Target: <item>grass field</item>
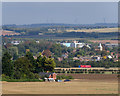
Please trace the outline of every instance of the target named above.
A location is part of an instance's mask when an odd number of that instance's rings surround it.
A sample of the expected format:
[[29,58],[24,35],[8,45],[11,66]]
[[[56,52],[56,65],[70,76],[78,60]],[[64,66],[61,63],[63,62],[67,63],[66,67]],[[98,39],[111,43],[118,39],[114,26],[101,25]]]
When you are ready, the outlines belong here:
[[103,77],[99,75],[98,77],[96,73],[96,75],[98,79],[94,78],[94,75],[92,80],[92,75],[88,77],[90,77],[90,78],[85,77],[85,75],[78,75],[85,78],[71,80],[70,82],[2,82],[2,88],[3,94],[117,94],[118,92],[118,80],[116,79],[114,79],[114,75],[109,76],[108,74],[108,76],[106,75],[108,79],[103,79]]

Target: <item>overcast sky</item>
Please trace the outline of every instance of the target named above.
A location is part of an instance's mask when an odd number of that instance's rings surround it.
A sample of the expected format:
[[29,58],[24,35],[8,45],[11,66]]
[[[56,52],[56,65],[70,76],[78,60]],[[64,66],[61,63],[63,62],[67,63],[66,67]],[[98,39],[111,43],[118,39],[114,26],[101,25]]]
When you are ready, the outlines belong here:
[[95,2],[74,2],[76,3],[70,2],[62,3],[56,2],[58,3],[50,2],[51,3],[45,2],[46,3],[40,2],[30,2],[32,3],[26,2],[15,2],[4,2],[2,6],[3,6],[3,12],[2,17],[3,15],[2,21],[3,19],[3,24],[28,24],[45,23],[61,23],[78,24],[86,24],[103,23],[117,23],[118,17],[118,9],[117,2]]

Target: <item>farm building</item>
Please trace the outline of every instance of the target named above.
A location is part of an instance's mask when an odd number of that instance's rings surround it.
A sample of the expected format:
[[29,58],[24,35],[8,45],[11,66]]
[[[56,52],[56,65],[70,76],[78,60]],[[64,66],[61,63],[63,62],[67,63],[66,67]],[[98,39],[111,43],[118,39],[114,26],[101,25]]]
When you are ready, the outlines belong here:
[[44,73],[46,72],[40,72],[39,75],[40,77],[48,80],[49,81],[55,81],[57,74],[56,73],[48,72]]

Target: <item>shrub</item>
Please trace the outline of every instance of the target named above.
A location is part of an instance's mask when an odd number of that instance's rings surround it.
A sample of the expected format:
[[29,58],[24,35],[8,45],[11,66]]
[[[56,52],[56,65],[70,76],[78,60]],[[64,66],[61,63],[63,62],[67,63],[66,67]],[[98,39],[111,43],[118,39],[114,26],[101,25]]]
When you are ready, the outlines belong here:
[[73,79],[73,77],[71,76],[67,76],[68,79]]
[[73,77],[71,76],[59,75],[61,76],[57,76],[57,79],[61,80],[64,79],[73,79]]
[[5,75],[6,74],[2,74],[2,81],[5,81],[10,79],[10,77]]
[[9,82],[43,82],[43,80],[35,79],[10,79],[5,81]]

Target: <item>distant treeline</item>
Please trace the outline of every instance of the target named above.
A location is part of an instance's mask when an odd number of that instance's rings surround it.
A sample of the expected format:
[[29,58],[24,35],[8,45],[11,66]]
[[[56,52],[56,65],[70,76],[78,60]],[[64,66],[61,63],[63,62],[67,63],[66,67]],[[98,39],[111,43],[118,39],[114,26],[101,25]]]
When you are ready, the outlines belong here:
[[[90,33],[84,32],[66,32],[66,29],[70,28],[71,30],[71,28],[75,30],[80,29],[93,29],[108,28],[112,28],[117,27],[117,24],[111,23],[113,24],[109,23],[111,24],[105,24],[99,23],[101,24],[88,24],[84,25],[80,24],[38,24],[22,25],[6,25],[2,26],[3,30],[7,30],[16,32],[21,34],[21,36],[40,36],[38,35],[45,37],[45,35],[51,37],[67,37],[82,38],[99,38],[114,37],[118,36],[118,33],[117,32],[105,33],[100,33],[94,32]],[[49,29],[54,29],[54,31],[49,31]]]
[[87,27],[85,28],[89,27],[93,28],[100,27],[98,28],[102,27],[100,28],[107,27],[118,27],[118,24],[116,23],[103,23],[89,24],[72,24],[58,23],[43,23],[39,24],[33,24],[21,25],[17,25],[13,24],[9,25],[4,25],[3,28],[8,27],[21,28],[31,28],[44,27],[59,27],[57,26],[62,27],[64,26],[65,27],[79,27],[83,28]]
[[[55,33],[53,34],[57,37],[69,37],[82,38],[99,38],[112,37],[118,37],[118,32],[115,32],[103,33],[91,32],[93,33],[83,32],[65,32],[67,33],[63,32],[65,33]],[[52,33],[48,33],[45,35],[52,35]]]

